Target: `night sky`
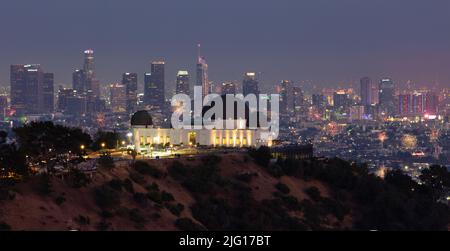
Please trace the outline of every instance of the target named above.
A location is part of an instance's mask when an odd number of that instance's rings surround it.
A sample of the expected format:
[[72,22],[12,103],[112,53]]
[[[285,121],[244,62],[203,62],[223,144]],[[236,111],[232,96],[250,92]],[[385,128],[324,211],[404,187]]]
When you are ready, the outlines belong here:
[[446,0],[224,0],[76,0],[70,1],[52,0],[16,0],[0,2],[0,84],[9,86],[9,65],[23,63],[41,63],[47,72],[55,72],[56,84],[71,84],[71,74],[74,69],[82,66],[82,51],[87,48],[95,49],[97,74],[103,84],[119,81],[123,72],[138,72],[142,84],[143,73],[150,70],[150,60],[164,58],[167,63],[166,73],[168,88],[172,87],[177,69],[188,69],[192,76],[192,84],[195,79],[196,44],[200,42],[210,67],[210,78],[217,82],[228,80],[241,80],[244,71],[254,70],[262,73],[262,81],[267,88],[282,79],[290,79],[296,81],[310,80],[317,84],[333,86],[341,82],[356,81],[366,75],[376,79],[389,76],[402,83],[411,80],[419,84],[439,82],[441,86],[450,86],[450,1]]

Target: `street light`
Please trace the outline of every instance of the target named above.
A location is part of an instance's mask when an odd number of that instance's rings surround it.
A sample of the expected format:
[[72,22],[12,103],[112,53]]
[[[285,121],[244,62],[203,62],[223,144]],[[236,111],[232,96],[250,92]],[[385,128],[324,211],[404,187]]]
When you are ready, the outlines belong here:
[[81,145],[80,148],[82,150],[86,149],[85,148],[85,145]]
[[105,148],[106,144],[105,143],[101,143],[101,147],[104,148]]

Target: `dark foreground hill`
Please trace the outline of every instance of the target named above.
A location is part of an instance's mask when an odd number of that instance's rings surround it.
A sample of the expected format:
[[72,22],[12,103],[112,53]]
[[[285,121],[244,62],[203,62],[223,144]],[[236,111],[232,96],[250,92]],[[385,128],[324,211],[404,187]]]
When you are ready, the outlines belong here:
[[437,167],[422,176],[424,181],[421,186],[400,172],[388,173],[384,180],[369,174],[365,168],[338,159],[326,160],[313,159],[300,161],[290,160],[269,163],[265,152],[253,152],[249,154],[225,154],[189,159],[136,161],[122,161],[104,165],[90,178],[76,171],[71,171],[64,179],[47,176],[34,177],[11,187],[2,188],[0,194],[0,229],[25,230],[186,230],[371,230],[447,230],[449,223],[449,208],[445,204],[436,202],[448,186],[448,173]]

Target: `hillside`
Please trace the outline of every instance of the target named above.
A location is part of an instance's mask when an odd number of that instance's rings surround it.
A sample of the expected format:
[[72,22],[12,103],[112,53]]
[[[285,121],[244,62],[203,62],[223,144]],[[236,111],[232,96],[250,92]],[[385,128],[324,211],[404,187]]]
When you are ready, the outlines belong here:
[[[421,225],[413,226],[402,219],[395,219],[392,226],[382,225],[394,215],[386,216],[368,200],[378,192],[372,189],[385,182],[372,176],[361,185],[357,177],[366,176],[357,172],[349,163],[336,160],[312,160],[289,163],[283,162],[267,165],[260,163],[260,159],[253,160],[247,153],[233,153],[207,157],[137,161],[134,165],[129,161],[114,162],[114,167],[105,165],[87,181],[85,176],[77,172],[72,173],[64,179],[46,176],[36,177],[3,190],[3,199],[0,203],[0,223],[3,229],[22,230],[126,230],[133,231],[148,230],[153,231],[182,230],[284,230],[367,229],[373,227],[390,229],[418,228],[442,229],[442,225],[435,221],[435,217],[448,222],[448,207],[430,203],[433,211],[433,218],[421,217]],[[333,182],[329,181],[327,176],[317,172],[336,165],[343,165],[332,169],[339,171],[333,174]],[[360,193],[366,193],[366,198],[358,198],[357,188]],[[370,222],[370,216],[381,218],[373,218],[374,222]]]

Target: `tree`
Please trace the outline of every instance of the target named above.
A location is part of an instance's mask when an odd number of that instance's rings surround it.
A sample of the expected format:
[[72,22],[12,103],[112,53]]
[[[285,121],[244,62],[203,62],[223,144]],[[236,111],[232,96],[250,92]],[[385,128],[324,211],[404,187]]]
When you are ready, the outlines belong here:
[[109,153],[103,153],[98,160],[98,164],[102,167],[108,169],[113,169],[115,167],[114,160]]
[[28,177],[29,173],[28,166],[24,155],[22,152],[18,151],[17,147],[13,144],[2,144],[0,147],[0,177],[8,177],[11,173],[20,177],[24,178]]
[[249,152],[250,156],[254,159],[256,163],[264,167],[267,167],[269,164],[272,157],[270,148],[265,146],[262,146],[256,150],[255,149],[251,149]]
[[121,140],[120,136],[117,132],[113,131],[103,131],[99,130],[96,134],[94,138],[94,143],[93,141],[92,149],[97,151],[105,148],[106,149],[115,149],[118,145]]
[[424,184],[426,186],[430,189],[433,195],[434,199],[439,199],[446,194],[444,193],[449,190],[450,184],[450,174],[445,167],[441,166],[434,165],[428,169],[424,169],[421,174],[419,178]]
[[60,154],[66,154],[70,152],[82,155],[81,145],[89,145],[91,142],[91,137],[78,128],[72,128],[54,124],[51,122],[32,122],[21,127],[13,129],[19,145],[19,149],[22,153],[38,160],[47,160]]

